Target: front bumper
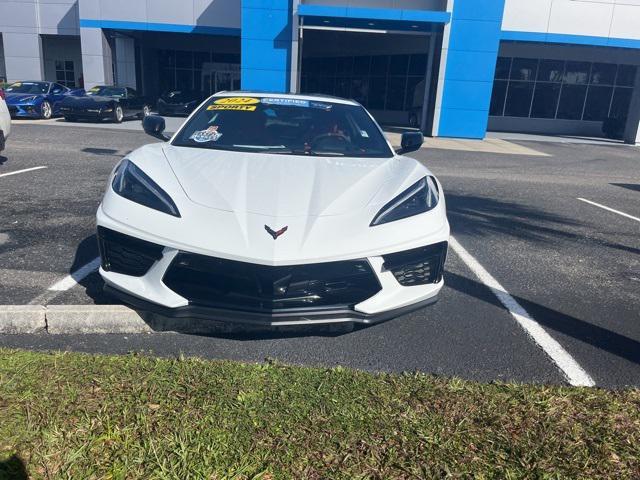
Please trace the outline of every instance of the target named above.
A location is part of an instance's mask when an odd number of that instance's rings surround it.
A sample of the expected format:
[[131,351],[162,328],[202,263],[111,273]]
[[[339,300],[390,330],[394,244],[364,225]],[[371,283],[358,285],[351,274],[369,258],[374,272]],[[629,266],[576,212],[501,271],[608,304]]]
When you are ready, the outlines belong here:
[[11,118],[41,118],[41,108],[39,105],[23,104],[18,105],[8,105],[8,107]]
[[272,326],[353,322],[367,324],[381,322],[413,311],[435,302],[443,284],[442,276],[447,246],[446,242],[395,254],[343,261],[278,267],[246,263],[190,253],[140,240],[100,226],[98,236],[102,262],[100,272],[106,284],[105,289],[132,306],[169,317],[182,318],[190,317],[232,322],[268,325]]
[[102,109],[98,110],[79,109],[73,108],[63,107],[59,109],[62,116],[96,121],[100,121],[109,118],[111,118],[113,110],[108,111],[108,112]]

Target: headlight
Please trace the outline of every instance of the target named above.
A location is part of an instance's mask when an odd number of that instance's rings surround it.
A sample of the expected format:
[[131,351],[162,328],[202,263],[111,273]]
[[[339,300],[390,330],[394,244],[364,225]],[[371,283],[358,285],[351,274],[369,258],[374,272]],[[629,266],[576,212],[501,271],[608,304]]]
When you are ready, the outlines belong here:
[[113,190],[119,195],[129,200],[148,207],[168,214],[177,217],[181,216],[175,204],[168,194],[163,190],[147,175],[131,161],[124,159],[116,169],[112,185]]
[[437,206],[439,199],[439,193],[437,185],[433,177],[425,177],[417,182],[382,208],[374,218],[369,226],[375,226],[395,221],[417,215],[431,210]]

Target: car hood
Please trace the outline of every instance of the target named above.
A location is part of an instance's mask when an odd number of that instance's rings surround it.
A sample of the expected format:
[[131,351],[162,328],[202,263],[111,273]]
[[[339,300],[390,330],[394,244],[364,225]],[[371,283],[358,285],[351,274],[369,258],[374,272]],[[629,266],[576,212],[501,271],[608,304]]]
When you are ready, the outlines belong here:
[[100,105],[112,102],[118,100],[110,97],[96,96],[85,96],[77,97],[73,96],[69,96],[63,100],[63,104],[72,104],[75,106],[86,106],[90,108],[91,106]]
[[243,212],[275,217],[321,216],[338,215],[358,211],[366,207],[385,185],[394,189],[414,169],[413,160],[401,158],[357,158],[302,156],[257,153],[245,153],[172,146],[164,145],[163,151],[174,173],[187,196],[194,202],[203,206],[224,211]]
[[6,96],[6,102],[9,104],[17,104],[23,102],[25,99],[35,97],[41,98],[45,95],[41,94],[23,94],[7,93]]

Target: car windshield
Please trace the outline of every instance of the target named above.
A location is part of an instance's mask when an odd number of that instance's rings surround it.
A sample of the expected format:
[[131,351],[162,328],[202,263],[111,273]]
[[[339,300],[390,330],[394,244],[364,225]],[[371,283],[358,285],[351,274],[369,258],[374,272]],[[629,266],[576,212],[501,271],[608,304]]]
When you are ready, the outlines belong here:
[[48,93],[49,88],[49,84],[45,82],[15,82],[5,89],[7,93],[34,94],[44,94]]
[[172,144],[178,146],[221,150],[246,151],[295,155],[309,155],[390,158],[393,153],[376,124],[361,106],[289,97],[237,97],[213,97],[185,124]]
[[109,97],[122,98],[126,96],[126,90],[123,88],[114,87],[106,86],[96,86],[86,91],[87,96],[102,96]]

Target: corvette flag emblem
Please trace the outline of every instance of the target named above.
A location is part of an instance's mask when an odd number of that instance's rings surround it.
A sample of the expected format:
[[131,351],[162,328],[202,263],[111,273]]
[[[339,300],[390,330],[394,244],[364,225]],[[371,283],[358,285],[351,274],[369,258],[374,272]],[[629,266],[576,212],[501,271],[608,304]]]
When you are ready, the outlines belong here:
[[274,240],[276,240],[288,230],[288,226],[286,226],[281,229],[277,231],[275,231],[269,227],[270,226],[265,225],[265,230],[272,236]]

